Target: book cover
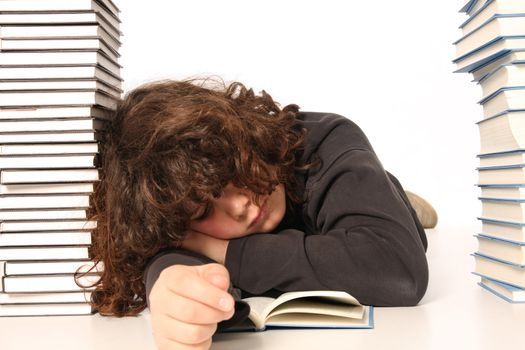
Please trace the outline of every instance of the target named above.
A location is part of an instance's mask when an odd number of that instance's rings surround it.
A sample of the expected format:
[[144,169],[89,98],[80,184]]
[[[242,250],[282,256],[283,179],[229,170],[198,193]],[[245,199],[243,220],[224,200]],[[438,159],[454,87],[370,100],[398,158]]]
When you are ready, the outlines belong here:
[[88,303],[91,298],[91,294],[90,290],[85,292],[77,292],[47,293],[0,293],[0,308],[4,305],[13,304],[23,305],[30,304],[46,304],[69,303]]
[[83,273],[88,272],[99,273],[103,271],[103,264],[100,263],[95,266],[94,261],[84,259],[79,260],[57,261],[10,261],[4,262],[4,267],[0,271],[1,276],[32,275],[69,274],[73,274],[77,272],[81,272]]

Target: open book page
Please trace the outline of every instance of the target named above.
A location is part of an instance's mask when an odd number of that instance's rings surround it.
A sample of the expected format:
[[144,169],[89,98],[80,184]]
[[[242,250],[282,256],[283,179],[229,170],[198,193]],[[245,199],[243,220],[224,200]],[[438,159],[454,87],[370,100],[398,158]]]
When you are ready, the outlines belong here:
[[[317,319],[316,315],[320,314],[333,316],[330,318],[355,318],[362,319],[366,308],[360,304],[356,299],[347,293],[338,291],[302,291],[285,293],[275,299],[264,297],[255,297],[243,299],[250,305],[251,310],[249,317],[255,325],[257,329],[262,329],[267,319],[271,318],[273,322],[276,315],[291,314],[301,314],[301,318],[311,318],[311,316]],[[278,318],[283,319],[280,315]]]
[[266,326],[271,327],[283,327],[306,328],[373,328],[372,315],[372,307],[364,307],[363,318],[350,318],[319,314],[289,313],[272,316],[267,321]]

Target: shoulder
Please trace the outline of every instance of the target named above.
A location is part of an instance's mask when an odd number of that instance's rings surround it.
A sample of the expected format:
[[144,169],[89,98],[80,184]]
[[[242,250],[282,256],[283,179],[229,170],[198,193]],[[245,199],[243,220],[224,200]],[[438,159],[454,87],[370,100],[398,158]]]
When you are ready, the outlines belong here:
[[313,112],[300,112],[297,117],[297,121],[300,126],[306,130],[306,136],[303,156],[306,160],[311,157],[313,153],[319,152],[333,154],[354,150],[368,150],[374,152],[368,139],[360,127],[347,117],[335,113]]

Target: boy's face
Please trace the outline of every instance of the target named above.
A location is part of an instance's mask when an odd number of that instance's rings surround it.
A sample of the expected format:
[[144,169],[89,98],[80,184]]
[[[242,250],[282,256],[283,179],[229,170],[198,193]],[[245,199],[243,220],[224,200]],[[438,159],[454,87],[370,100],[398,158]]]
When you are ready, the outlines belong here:
[[236,187],[230,183],[224,189],[222,195],[211,202],[209,210],[205,213],[198,213],[201,217],[190,221],[190,228],[195,231],[217,238],[224,239],[231,239],[257,233],[269,232],[276,228],[283,218],[286,210],[285,190],[284,185],[280,184],[276,188],[272,193],[261,198],[261,207],[253,202],[254,194],[249,190]]

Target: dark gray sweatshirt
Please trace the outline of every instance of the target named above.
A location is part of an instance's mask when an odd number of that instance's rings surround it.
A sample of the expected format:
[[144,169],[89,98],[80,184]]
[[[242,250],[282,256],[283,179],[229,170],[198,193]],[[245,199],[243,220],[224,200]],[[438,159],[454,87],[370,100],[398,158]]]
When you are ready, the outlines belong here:
[[[339,115],[324,113],[303,112],[298,115],[298,123],[308,131],[301,160],[308,162],[318,157],[322,163],[303,174],[298,174],[299,184],[305,203],[288,211],[280,225],[271,233],[257,234],[230,240],[226,254],[225,265],[230,274],[232,286],[230,291],[236,299],[253,295],[276,295],[287,291],[310,290],[340,290],[348,292],[364,304],[379,306],[408,306],[417,304],[424,294],[428,283],[428,268],[425,254],[427,243],[425,233],[406,197],[403,188],[396,178],[384,170],[365,135],[355,123]],[[174,264],[196,265],[213,262],[208,258],[182,250],[164,251],[152,259],[146,270],[145,280],[148,297],[154,283],[163,269]],[[245,317],[248,311],[246,304],[237,301],[236,314],[231,321],[222,323],[220,328],[224,329]]]

